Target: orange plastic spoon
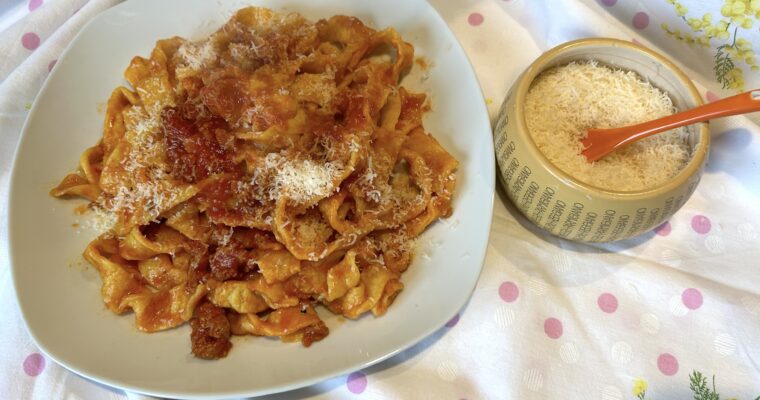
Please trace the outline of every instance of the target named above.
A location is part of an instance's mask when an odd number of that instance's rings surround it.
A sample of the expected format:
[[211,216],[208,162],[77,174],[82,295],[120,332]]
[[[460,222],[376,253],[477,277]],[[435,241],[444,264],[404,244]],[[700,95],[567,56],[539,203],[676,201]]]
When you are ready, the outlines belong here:
[[716,118],[753,112],[760,111],[760,88],[700,106],[695,108],[658,119],[627,127],[606,129],[589,129],[587,137],[581,140],[584,147],[582,154],[586,157],[588,162],[593,162],[626,145],[652,135],[680,127]]

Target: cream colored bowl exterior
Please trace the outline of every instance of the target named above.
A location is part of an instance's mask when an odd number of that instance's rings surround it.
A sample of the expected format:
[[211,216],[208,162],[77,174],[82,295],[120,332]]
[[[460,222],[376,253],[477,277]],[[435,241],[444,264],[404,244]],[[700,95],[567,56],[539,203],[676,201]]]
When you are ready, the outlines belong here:
[[693,152],[693,158],[680,173],[664,185],[644,191],[620,192],[601,189],[578,181],[558,169],[539,151],[528,132],[523,111],[524,98],[534,78],[546,69],[572,61],[592,59],[611,66],[634,71],[671,96],[677,109],[681,110],[701,105],[701,96],[688,78],[674,65],[663,57],[647,49],[625,41],[594,38],[565,43],[543,54],[519,77],[506,96],[498,115],[494,132],[495,149],[501,183],[510,199],[523,215],[542,229],[566,239],[583,242],[608,242],[629,238],[651,230],[673,215],[688,199],[696,188],[706,161],[709,144],[709,131],[706,123],[691,126],[689,143]]

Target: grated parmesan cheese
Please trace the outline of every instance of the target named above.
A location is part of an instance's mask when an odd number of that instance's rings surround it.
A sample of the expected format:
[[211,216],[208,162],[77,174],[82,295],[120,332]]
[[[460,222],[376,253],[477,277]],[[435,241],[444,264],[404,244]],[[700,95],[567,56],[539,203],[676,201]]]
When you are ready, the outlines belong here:
[[[305,203],[315,197],[325,198],[339,188],[334,181],[343,174],[344,166],[339,161],[325,162],[317,162],[307,159],[290,159],[277,153],[269,153],[264,159],[263,165],[256,169],[247,188],[237,188],[257,191],[256,195],[274,201],[283,196],[299,204]],[[259,192],[263,189],[264,193]]]
[[159,127],[159,123],[160,113],[152,110],[153,112],[147,112],[143,106],[137,105],[132,105],[126,112],[127,116],[130,120],[135,122],[135,124],[132,128],[132,130],[128,130],[126,133],[131,134],[138,139],[142,137],[145,134],[156,131]]
[[113,212],[104,208],[98,203],[94,203],[91,208],[92,212],[85,220],[82,226],[87,229],[89,229],[99,234],[105,233],[111,231],[118,221],[117,215]]
[[297,160],[279,159],[271,154],[267,156],[267,163],[271,168],[279,168],[272,189],[274,198],[284,195],[298,202],[304,202],[313,197],[327,197],[335,188],[334,180],[342,174],[342,167],[338,163],[330,162],[322,164],[318,164],[310,160]]
[[545,71],[533,82],[526,98],[524,112],[529,132],[540,151],[559,169],[585,183],[609,190],[632,191],[655,187],[674,177],[686,164],[691,156],[687,141],[688,133],[682,128],[652,136],[618,150],[595,163],[588,163],[581,153],[583,146],[580,140],[586,136],[588,128],[611,128],[631,125],[673,114],[675,109],[669,96],[643,80],[634,72],[615,69],[598,64],[594,61],[572,63]]
[[209,38],[200,42],[186,42],[181,45],[178,50],[177,53],[188,68],[195,70],[199,70],[216,60],[218,56],[213,43]]
[[149,216],[153,219],[157,218],[162,210],[177,200],[179,194],[177,189],[170,186],[166,185],[161,181],[153,181],[151,182],[139,182],[132,188],[121,186],[115,196],[110,199],[110,208],[116,212],[125,210],[136,211],[140,205]]
[[165,150],[162,141],[157,139],[160,123],[161,103],[157,102],[148,108],[138,105],[134,105],[124,112],[126,125],[125,138],[129,145],[127,153],[121,162],[121,166],[127,174],[119,184],[114,195],[102,194],[90,207],[93,213],[83,225],[99,234],[109,232],[114,228],[121,216],[142,213],[153,221],[171,205],[175,203],[180,194],[179,190],[166,182],[169,177],[169,173],[156,164],[156,160],[161,158]]

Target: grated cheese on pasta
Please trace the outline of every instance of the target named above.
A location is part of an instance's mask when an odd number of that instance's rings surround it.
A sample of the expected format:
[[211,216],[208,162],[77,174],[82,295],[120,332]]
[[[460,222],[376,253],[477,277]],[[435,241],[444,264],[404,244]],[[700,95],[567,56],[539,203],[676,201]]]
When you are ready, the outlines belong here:
[[672,178],[685,166],[691,156],[687,140],[688,134],[683,127],[649,137],[618,150],[594,163],[588,163],[581,153],[583,146],[580,140],[586,137],[588,128],[608,128],[628,126],[673,114],[675,109],[669,97],[633,72],[610,68],[592,61],[575,62],[548,70],[539,75],[532,85],[527,95],[524,110],[528,129],[538,148],[556,167],[581,181],[604,189],[624,191],[642,190],[660,185]]
[[178,50],[178,53],[187,66],[193,70],[199,70],[217,59],[218,55],[211,40],[207,39],[200,42],[186,42],[181,45]]
[[90,208],[93,212],[84,222],[81,226],[101,234],[108,232],[116,225],[118,218],[115,212],[102,207],[100,204],[96,203]]
[[269,199],[274,201],[283,195],[297,203],[303,203],[316,196],[325,197],[337,189],[333,181],[343,173],[343,166],[336,162],[318,163],[307,159],[303,160],[293,160],[276,153],[270,153],[265,157],[264,173],[273,175],[269,188]]

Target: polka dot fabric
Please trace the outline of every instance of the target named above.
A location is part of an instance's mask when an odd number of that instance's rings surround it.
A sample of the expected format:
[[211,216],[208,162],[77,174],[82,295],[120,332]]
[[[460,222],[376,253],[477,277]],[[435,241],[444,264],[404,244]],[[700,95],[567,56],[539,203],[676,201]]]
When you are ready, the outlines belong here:
[[499,287],[499,297],[505,302],[510,303],[516,301],[519,295],[519,287],[513,282],[509,281],[502,283]]
[[672,229],[670,222],[665,222],[656,228],[655,229],[655,233],[660,236],[667,236],[671,233]]
[[[487,256],[478,284],[467,305],[439,325],[432,335],[387,360],[306,388],[283,394],[281,398],[328,399],[545,399],[549,398],[618,400],[629,399],[634,389],[646,383],[648,399],[689,398],[689,375],[694,369],[716,379],[718,390],[727,398],[752,399],[760,395],[760,369],[751,361],[760,359],[760,287],[760,214],[756,205],[760,192],[760,129],[746,118],[735,117],[711,122],[712,140],[710,159],[696,192],[675,215],[640,237],[616,243],[590,245],[567,242],[547,235],[526,223],[507,198],[497,192]],[[477,73],[490,116],[494,118],[507,89],[530,62],[555,44],[585,36],[616,37],[647,47],[666,49],[675,61],[695,65],[696,49],[681,57],[670,42],[663,42],[661,24],[684,24],[665,1],[580,0],[573,3],[511,0],[458,2],[429,0],[457,36]],[[27,112],[45,78],[55,69],[63,48],[84,23],[119,0],[15,0],[24,13],[21,22],[0,33],[0,48],[8,49],[7,60],[0,64],[0,79],[12,75],[0,89],[0,117],[0,142],[0,198],[4,198],[10,157]],[[23,327],[8,279],[0,283],[0,383],[4,398],[70,398],[127,399],[125,393],[98,385],[63,369],[34,346]],[[700,84],[711,82],[712,69],[706,68],[706,75],[692,75],[705,101],[714,101],[731,93]],[[7,255],[0,253],[0,268],[7,268]],[[705,53],[703,62],[709,66],[713,55]],[[408,284],[401,296],[418,288]],[[443,100],[431,94],[432,106]],[[409,324],[421,319],[410,314]],[[0,229],[0,243],[8,240]]]
[[615,312],[618,307],[618,303],[617,299],[613,294],[609,293],[604,293],[597,298],[597,303],[601,311],[610,314]]
[[43,0],[29,0],[28,5],[28,7],[29,11],[33,11],[40,7],[43,3]]
[[649,21],[650,19],[648,14],[644,12],[639,12],[634,15],[634,16],[632,20],[632,25],[637,29],[642,30],[648,27],[649,25]]
[[484,21],[484,16],[481,14],[476,12],[469,15],[468,19],[468,23],[473,26],[477,26],[481,25]]
[[666,376],[670,376],[674,375],[678,372],[679,368],[678,360],[672,354],[666,353],[662,353],[657,359],[657,366],[660,372]]
[[21,43],[24,48],[31,51],[36,49],[40,44],[40,37],[36,33],[32,32],[26,32],[21,38]]
[[43,372],[45,365],[45,358],[41,354],[37,353],[33,353],[26,357],[23,363],[23,369],[26,374],[31,377],[35,377]]
[[346,386],[348,391],[354,394],[359,394],[363,393],[366,389],[368,384],[366,375],[361,372],[354,372],[349,375],[346,381]]

